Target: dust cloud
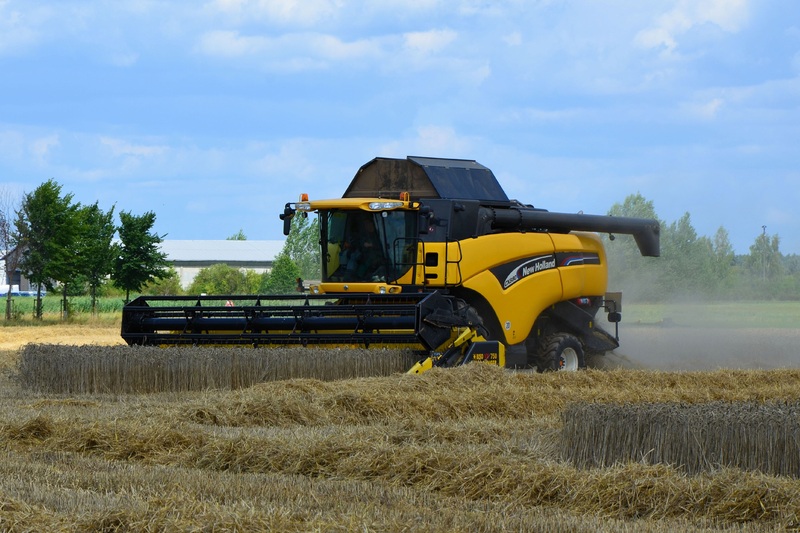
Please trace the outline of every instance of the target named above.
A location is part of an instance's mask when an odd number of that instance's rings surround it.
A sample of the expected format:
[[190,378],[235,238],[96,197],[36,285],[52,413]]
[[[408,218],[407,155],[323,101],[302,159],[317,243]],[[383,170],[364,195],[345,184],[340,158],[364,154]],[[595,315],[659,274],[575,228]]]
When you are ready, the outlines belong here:
[[[753,327],[748,325],[726,324],[707,326],[708,317],[686,315],[693,310],[703,309],[693,306],[683,306],[678,321],[666,320],[657,324],[642,324],[622,322],[619,326],[620,347],[604,356],[591,358],[587,363],[597,368],[636,368],[679,371],[727,369],[747,369],[800,368],[800,328]],[[613,324],[600,324],[611,332],[615,331]]]
[[603,356],[591,358],[589,365],[598,368],[635,368],[680,371],[725,369],[757,369],[800,368],[800,329],[786,328],[714,328],[671,325],[667,323],[656,325],[621,324],[619,331],[620,348]]

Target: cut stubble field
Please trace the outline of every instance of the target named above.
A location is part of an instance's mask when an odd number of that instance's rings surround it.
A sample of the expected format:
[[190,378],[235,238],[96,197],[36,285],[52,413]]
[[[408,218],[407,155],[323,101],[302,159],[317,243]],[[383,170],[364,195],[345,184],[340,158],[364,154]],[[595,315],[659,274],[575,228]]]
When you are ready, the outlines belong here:
[[[709,418],[741,430],[747,439],[736,441],[740,455],[765,453],[763,447],[741,445],[760,441],[751,413],[768,411],[773,430],[796,431],[800,398],[797,331],[790,328],[713,331],[716,345],[736,347],[743,356],[702,366],[694,364],[708,352],[707,336],[683,324],[638,324],[621,331],[627,352],[608,358],[605,370],[555,374],[504,371],[480,365],[411,376],[400,374],[328,381],[310,378],[273,381],[245,387],[176,392],[63,394],[31,389],[19,375],[22,347],[32,344],[80,345],[88,355],[122,351],[117,324],[0,327],[0,531],[132,530],[301,531],[768,531],[800,528],[800,472],[777,474],[750,469],[746,464],[703,464],[689,473],[684,465],[651,463],[645,455],[613,462],[617,441],[641,439],[640,446],[668,446],[680,457],[683,433],[693,435],[691,426]],[[572,458],[564,446],[579,447],[590,439],[613,459],[609,465],[587,466]],[[751,366],[745,354],[752,346],[768,348],[755,356],[773,363]],[[735,431],[720,445],[733,446]],[[599,435],[606,426],[619,434]],[[743,341],[764,335],[752,345]],[[613,417],[613,425],[598,417]]]

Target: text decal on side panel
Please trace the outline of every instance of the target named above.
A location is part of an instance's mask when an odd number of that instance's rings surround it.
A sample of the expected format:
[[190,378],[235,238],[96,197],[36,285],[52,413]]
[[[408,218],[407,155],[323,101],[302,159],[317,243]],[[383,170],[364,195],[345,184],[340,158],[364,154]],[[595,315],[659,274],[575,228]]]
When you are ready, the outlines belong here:
[[559,267],[565,267],[589,264],[601,264],[597,253],[574,252],[574,253],[568,252],[564,253],[550,254],[525,258],[511,262],[489,269],[505,290],[525,277],[541,272]]

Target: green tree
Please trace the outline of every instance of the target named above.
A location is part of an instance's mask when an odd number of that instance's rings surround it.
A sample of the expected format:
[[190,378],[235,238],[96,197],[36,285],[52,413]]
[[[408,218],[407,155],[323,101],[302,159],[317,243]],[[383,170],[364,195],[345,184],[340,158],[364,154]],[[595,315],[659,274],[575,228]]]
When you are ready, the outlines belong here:
[[637,192],[626,197],[622,204],[616,202],[609,211],[607,215],[651,219],[658,219],[653,202],[645,198],[641,193]]
[[79,254],[82,258],[82,273],[90,290],[91,302],[91,312],[95,316],[97,308],[97,291],[112,271],[114,262],[115,252],[112,242],[113,237],[117,229],[113,221],[114,213],[113,207],[106,213],[96,203],[83,208],[81,213],[83,222],[80,233]]
[[[615,235],[613,236],[604,236],[604,240],[609,268],[609,287],[616,290],[624,290],[633,300],[654,300],[660,297],[659,271],[661,258],[642,257],[633,237],[628,235]],[[658,220],[653,203],[637,192],[636,194],[628,195],[622,203],[615,203],[608,212],[608,216],[641,218]],[[663,229],[664,223],[660,222]]]
[[729,292],[733,285],[734,280],[733,277],[735,258],[735,254],[727,230],[723,227],[719,227],[714,236],[712,242],[712,252],[711,266],[714,277],[717,283],[717,288]]
[[232,295],[249,293],[247,285],[247,278],[244,272],[236,268],[223,263],[219,263],[202,269],[197,274],[191,284],[187,292],[193,294]]
[[249,269],[245,271],[245,285],[247,294],[255,294],[259,292],[260,284],[261,286],[262,275],[257,272]]
[[114,285],[126,291],[125,302],[130,301],[130,291],[140,291],[145,284],[167,276],[169,264],[164,253],[159,250],[159,244],[163,241],[163,237],[152,231],[157,216],[151,210],[140,216],[134,215],[129,212],[120,211],[120,219],[119,234],[120,242],[115,247],[115,257],[112,277]]
[[691,222],[690,214],[686,212],[679,220],[672,223],[662,231],[662,261],[659,279],[660,288],[663,295],[690,294],[695,295],[699,293],[709,294],[713,286],[712,277],[711,255],[712,247],[711,241],[705,237],[699,237]]
[[145,284],[141,290],[142,294],[151,295],[167,296],[172,295],[180,295],[184,293],[180,281],[179,273],[171,266],[166,270],[166,274],[162,278],[154,280]]
[[37,288],[37,298],[34,315],[41,320],[41,299],[43,286],[53,291],[55,281],[60,281],[63,287],[64,309],[67,313],[67,285],[80,270],[80,259],[76,245],[80,231],[79,204],[72,204],[73,194],[61,195],[61,186],[52,179],[38,186],[34,191],[25,195],[15,223],[16,229],[16,240],[22,248],[20,267],[24,274]]
[[271,271],[262,275],[262,282],[259,288],[259,292],[263,294],[285,294],[295,292],[298,277],[300,277],[300,269],[286,253],[282,252],[276,257]]
[[784,271],[788,274],[794,276],[800,274],[800,255],[794,254],[791,254],[784,256]]
[[763,281],[772,280],[783,274],[783,259],[780,250],[780,240],[777,234],[770,237],[766,231],[765,226],[762,233],[756,238],[754,243],[750,247],[750,253],[747,257],[745,263],[748,270],[754,278],[760,279]]
[[311,222],[305,213],[299,214],[292,218],[292,227],[281,252],[287,255],[297,266],[299,270],[299,277],[306,279],[319,279],[321,274],[319,220],[315,216]]
[[243,229],[238,229],[240,230],[236,233],[226,238],[226,240],[241,240],[239,241],[247,240],[247,238],[243,231]]

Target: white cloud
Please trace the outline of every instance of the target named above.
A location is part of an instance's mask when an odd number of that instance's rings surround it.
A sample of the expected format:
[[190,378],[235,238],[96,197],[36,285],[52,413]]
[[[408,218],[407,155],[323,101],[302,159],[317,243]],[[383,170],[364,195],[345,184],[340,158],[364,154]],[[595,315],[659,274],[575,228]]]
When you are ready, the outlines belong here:
[[42,21],[48,17],[48,10],[44,8],[31,9],[27,12],[19,9],[13,9],[9,6],[10,1],[0,1],[0,54],[17,53],[37,44],[42,37],[40,27]]
[[240,11],[247,0],[215,0],[213,3],[217,9],[228,12],[233,11]]
[[204,200],[187,201],[184,207],[187,213],[201,214],[206,214],[212,212],[214,209],[213,204],[215,203]]
[[585,120],[588,114],[587,110],[583,110],[575,108],[561,109],[523,108],[518,110],[515,114],[508,118],[514,122],[521,121],[528,122],[530,121],[544,123],[563,123],[567,121],[572,121],[583,118]]
[[748,0],[679,0],[674,8],[660,15],[656,20],[654,25],[639,32],[635,38],[635,43],[644,48],[660,48],[667,57],[675,53],[679,46],[679,38],[684,34],[695,27],[705,24],[713,24],[727,32],[735,33],[747,22],[749,15],[749,9]]
[[710,118],[717,116],[724,109],[738,120],[744,121],[750,130],[758,125],[773,122],[789,124],[797,122],[798,113],[797,96],[800,92],[800,77],[791,77],[784,79],[766,79],[750,85],[719,86],[696,90],[692,96],[682,105],[682,109],[695,117]]
[[113,156],[117,157],[121,156],[150,157],[166,153],[168,149],[166,146],[156,145],[136,145],[123,140],[107,137],[100,137],[101,144],[109,148]]
[[421,55],[429,55],[440,51],[457,39],[457,33],[449,29],[443,29],[441,30],[432,30],[416,32],[409,32],[404,34],[404,47],[408,50]]
[[214,9],[243,21],[264,20],[276,23],[309,26],[335,16],[342,6],[342,2],[337,0],[215,0],[211,3]]
[[160,2],[156,2],[155,0],[128,0],[124,3],[120,2],[121,6],[131,12],[136,13],[147,13],[157,11],[161,8]]
[[723,100],[719,98],[715,98],[710,101],[706,103],[699,108],[703,116],[707,118],[713,118],[717,113],[723,104]]
[[[285,142],[277,149],[268,153],[254,162],[252,167],[256,174],[291,181],[304,181],[308,179],[314,180],[316,177],[314,173],[315,166],[311,163],[313,156],[313,141],[306,139],[292,139]],[[308,154],[310,148],[312,153]]]
[[684,110],[686,110],[689,115],[695,117],[705,120],[714,119],[725,102],[722,98],[713,98],[707,101],[691,103],[683,105]]
[[130,67],[136,64],[139,58],[139,54],[135,53],[119,53],[117,54],[113,54],[110,58],[110,63],[115,66],[122,67]]
[[522,43],[522,36],[520,32],[516,31],[503,36],[503,40],[507,45],[512,46],[520,46]]
[[357,59],[374,55],[377,55],[380,49],[380,43],[373,40],[358,40],[350,42],[345,42],[336,37],[329,35],[310,35],[307,41],[310,48],[320,56],[338,60],[342,60]]
[[703,1],[695,0],[684,0],[684,4],[688,6],[692,6],[695,11],[695,17],[698,23],[710,22],[729,32],[738,32],[747,21],[749,17],[749,0],[707,0]]
[[404,33],[397,38],[386,37],[381,53],[382,64],[377,65],[381,72],[394,79],[399,72],[417,71],[429,73],[427,81],[432,92],[441,92],[446,87],[475,87],[481,85],[492,73],[490,54],[484,54],[477,41],[464,42],[457,31],[450,29],[434,29],[424,31]]
[[253,36],[242,35],[235,31],[219,30],[208,32],[202,36],[196,49],[201,53],[211,56],[233,58],[256,58],[266,62],[265,66],[293,70],[315,69],[326,66],[330,61],[343,61],[358,60],[380,54],[382,46],[380,42],[368,39],[346,42],[333,35],[312,33],[301,33],[287,34],[276,38],[257,35]]
[[766,211],[766,219],[768,224],[779,225],[788,225],[797,222],[797,216],[793,210],[783,209],[776,207],[768,207]]
[[654,27],[643,30],[637,34],[635,41],[637,44],[645,48],[651,48],[664,47],[668,53],[673,52],[677,46],[677,43],[670,30],[664,27]]
[[424,156],[431,155],[439,157],[467,157],[472,158],[471,153],[475,145],[473,140],[459,136],[453,127],[436,125],[425,125],[417,128],[413,138],[399,140],[384,144],[380,149],[380,153],[389,155],[393,157],[405,157],[409,155],[417,155]]
[[463,139],[459,138],[454,129],[450,127],[427,125],[419,128],[416,143],[426,153],[446,153],[450,151],[461,152],[470,144]]
[[30,145],[29,150],[35,157],[38,161],[42,162],[46,160],[51,149],[60,145],[60,140],[58,134],[54,134],[33,140]]
[[199,51],[208,55],[224,57],[234,57],[250,55],[259,53],[268,47],[270,40],[264,37],[258,36],[242,36],[237,31],[221,30],[217,30],[208,32],[202,35],[198,47]]

